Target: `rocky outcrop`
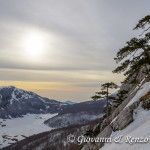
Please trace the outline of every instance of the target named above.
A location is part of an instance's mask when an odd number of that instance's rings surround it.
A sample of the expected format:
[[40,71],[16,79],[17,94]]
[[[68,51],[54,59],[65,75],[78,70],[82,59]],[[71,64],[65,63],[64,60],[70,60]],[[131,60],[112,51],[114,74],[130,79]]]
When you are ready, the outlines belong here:
[[[109,117],[109,121],[112,122],[112,121],[125,107],[129,102],[135,95],[137,93],[138,89],[136,90],[132,89],[134,90],[129,91],[128,93],[128,97],[115,109]],[[106,119],[104,119],[101,125],[101,130],[102,130],[107,126],[107,122]],[[122,90],[127,89],[131,89],[131,85],[130,84],[126,84],[126,85],[121,87]]]
[[136,78],[137,83],[140,83],[145,77],[147,73],[146,72],[150,69],[150,65],[146,65],[148,66],[143,66],[140,70]]
[[112,126],[113,131],[120,130],[124,129],[124,128],[130,124],[133,120],[133,110],[137,108],[139,105],[139,101],[132,104],[132,105],[126,108],[122,111],[120,113],[116,118],[115,121],[114,120],[111,124],[111,128]]

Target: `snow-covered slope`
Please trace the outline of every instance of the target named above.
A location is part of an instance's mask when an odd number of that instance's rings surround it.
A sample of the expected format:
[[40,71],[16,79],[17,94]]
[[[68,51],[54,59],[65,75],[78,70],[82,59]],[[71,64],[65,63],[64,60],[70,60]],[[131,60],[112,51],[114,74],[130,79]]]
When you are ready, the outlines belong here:
[[0,148],[4,147],[12,143],[16,142],[25,138],[32,135],[46,131],[50,131],[52,128],[49,127],[44,124],[43,122],[48,119],[58,114],[28,114],[22,117],[9,119],[0,119]]
[[139,100],[140,98],[146,94],[148,94],[146,93],[150,91],[150,82],[147,82],[143,85],[142,85],[136,94],[130,101],[125,108],[130,106],[131,105],[135,102]]
[[[121,150],[148,150],[150,149],[150,111],[146,110],[145,110],[139,106],[134,112],[133,118],[134,116],[134,121],[124,129],[119,131],[113,132],[111,136],[112,140],[112,143],[108,143],[103,146],[100,150]],[[147,140],[148,138],[149,140],[149,141],[144,143],[141,143],[137,141],[132,143],[132,140],[128,137],[135,138],[140,138],[144,137],[146,142]],[[115,144],[114,139],[120,136],[122,136],[121,141],[122,143],[116,143]]]

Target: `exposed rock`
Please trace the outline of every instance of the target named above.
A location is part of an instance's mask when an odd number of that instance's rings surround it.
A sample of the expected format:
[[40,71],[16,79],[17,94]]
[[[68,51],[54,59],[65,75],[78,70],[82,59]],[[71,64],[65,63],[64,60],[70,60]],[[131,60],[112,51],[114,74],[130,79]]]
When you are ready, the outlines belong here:
[[127,91],[129,92],[131,90],[132,86],[132,84],[122,84],[121,88],[120,86],[120,91],[124,91],[122,90]]
[[111,121],[122,111],[129,102],[135,95],[137,93],[138,89],[136,90],[132,89],[134,90],[132,90],[128,93],[128,97],[114,110],[112,114],[109,118],[110,122]]
[[139,83],[145,78],[146,74],[145,74],[148,69],[150,69],[150,65],[146,65],[148,66],[143,66],[140,70],[136,78],[137,83]]
[[132,105],[126,108],[122,111],[121,112],[117,117],[114,122],[113,121],[111,125],[113,130],[113,131],[120,130],[124,129],[124,128],[130,124],[133,120],[133,110],[137,108],[139,104],[139,101],[132,104]]

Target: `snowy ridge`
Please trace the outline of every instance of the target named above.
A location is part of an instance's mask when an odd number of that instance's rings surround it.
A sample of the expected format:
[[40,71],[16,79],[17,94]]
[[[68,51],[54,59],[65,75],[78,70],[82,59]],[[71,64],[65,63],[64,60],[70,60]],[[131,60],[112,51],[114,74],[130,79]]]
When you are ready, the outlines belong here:
[[16,88],[12,86],[8,86],[10,87],[0,87],[0,118],[5,118],[3,119],[19,117],[28,113],[33,114],[57,113],[67,107],[68,105],[58,101],[42,97],[32,92]]

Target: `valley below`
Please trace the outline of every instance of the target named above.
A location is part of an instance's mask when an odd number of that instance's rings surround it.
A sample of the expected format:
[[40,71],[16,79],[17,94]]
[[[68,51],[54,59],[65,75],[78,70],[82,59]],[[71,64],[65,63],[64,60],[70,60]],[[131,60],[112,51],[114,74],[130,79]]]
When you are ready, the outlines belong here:
[[21,117],[8,119],[0,119],[0,148],[7,146],[13,143],[15,143],[32,135],[37,134],[43,132],[52,130],[53,129],[44,124],[44,121],[57,115],[58,114],[28,114]]

